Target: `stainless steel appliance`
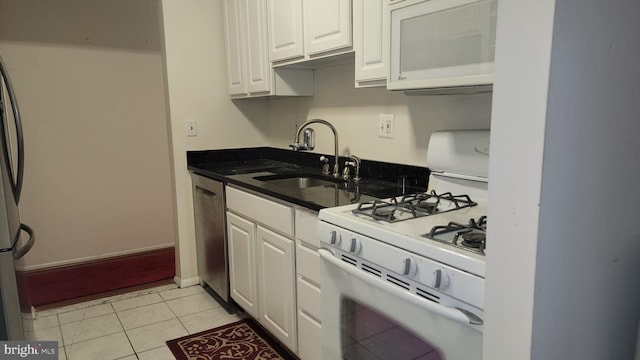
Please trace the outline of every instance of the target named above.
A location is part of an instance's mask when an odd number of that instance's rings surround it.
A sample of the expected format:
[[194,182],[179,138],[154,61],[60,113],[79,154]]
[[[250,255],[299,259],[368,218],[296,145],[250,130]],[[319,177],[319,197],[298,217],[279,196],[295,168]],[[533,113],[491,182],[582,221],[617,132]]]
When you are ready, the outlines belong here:
[[[4,62],[0,55],[0,117],[2,121],[0,128],[0,139],[2,155],[0,159],[1,184],[0,189],[0,306],[0,340],[21,340],[25,339],[20,308],[19,293],[16,280],[15,263],[29,251],[35,242],[35,236],[31,228],[21,223],[19,214],[18,205],[22,189],[24,165],[23,136],[21,121],[16,97]],[[22,232],[28,235],[23,239]]]
[[431,171],[428,191],[407,196],[320,210],[317,234],[321,242],[322,273],[323,359],[481,359],[482,345],[486,240],[489,142],[489,130],[434,132],[429,142],[427,164]]
[[196,242],[198,269],[198,273],[202,283],[206,283],[224,302],[229,302],[229,268],[228,264],[225,209],[224,183],[206,177],[191,173],[192,180],[195,218]]

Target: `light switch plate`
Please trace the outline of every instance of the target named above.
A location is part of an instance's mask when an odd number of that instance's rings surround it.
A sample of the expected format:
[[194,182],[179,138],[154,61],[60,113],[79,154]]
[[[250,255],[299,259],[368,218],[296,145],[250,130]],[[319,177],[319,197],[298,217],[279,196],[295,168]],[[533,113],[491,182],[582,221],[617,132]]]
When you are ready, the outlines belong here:
[[394,137],[394,126],[395,114],[379,114],[378,135],[382,138],[388,138],[390,139]]
[[186,136],[197,136],[197,124],[195,120],[187,120],[186,123]]

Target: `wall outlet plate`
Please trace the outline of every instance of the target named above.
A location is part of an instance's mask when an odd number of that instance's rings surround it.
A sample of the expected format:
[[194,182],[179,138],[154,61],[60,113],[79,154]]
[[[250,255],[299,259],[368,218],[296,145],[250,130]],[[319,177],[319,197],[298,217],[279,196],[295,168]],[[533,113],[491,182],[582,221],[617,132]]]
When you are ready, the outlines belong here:
[[380,138],[388,138],[390,139],[394,137],[394,126],[395,114],[379,114],[378,134]]

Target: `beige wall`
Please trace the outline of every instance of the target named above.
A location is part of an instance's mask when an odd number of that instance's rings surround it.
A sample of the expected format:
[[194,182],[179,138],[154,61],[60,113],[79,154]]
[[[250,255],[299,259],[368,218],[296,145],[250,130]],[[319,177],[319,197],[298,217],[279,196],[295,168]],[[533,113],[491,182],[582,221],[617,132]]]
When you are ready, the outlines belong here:
[[[491,94],[456,96],[407,96],[400,92],[390,92],[383,88],[354,89],[354,64],[345,64],[315,69],[315,96],[306,98],[273,99],[269,101],[269,142],[271,146],[286,148],[292,143],[296,127],[306,120],[314,118],[322,118],[332,123],[338,131],[340,154],[345,155],[350,153],[365,159],[415,165],[426,166],[426,152],[429,136],[433,131],[451,129],[489,128],[491,113]],[[321,126],[315,126],[317,147],[315,152],[324,153],[333,153],[333,138],[328,128]],[[395,114],[394,139],[378,138],[378,119],[380,113]]]
[[[183,286],[197,282],[193,206],[191,190],[191,180],[187,169],[186,150],[215,149],[260,146],[267,144],[264,138],[266,126],[266,100],[256,100],[232,102],[227,94],[225,75],[226,70],[223,30],[222,2],[206,0],[177,1],[173,0],[162,0],[162,16],[166,65],[168,110],[172,141],[173,179],[175,183],[175,196],[178,231],[176,281]],[[185,120],[197,120],[198,137],[185,137]]]
[[26,152],[25,184],[20,207],[22,221],[32,226],[37,233],[37,242],[22,264],[30,269],[62,264],[174,245],[175,238],[167,132],[165,118],[161,53],[156,0],[58,0],[54,2],[30,0],[18,1],[0,0],[0,50],[10,71],[21,109],[24,125]]

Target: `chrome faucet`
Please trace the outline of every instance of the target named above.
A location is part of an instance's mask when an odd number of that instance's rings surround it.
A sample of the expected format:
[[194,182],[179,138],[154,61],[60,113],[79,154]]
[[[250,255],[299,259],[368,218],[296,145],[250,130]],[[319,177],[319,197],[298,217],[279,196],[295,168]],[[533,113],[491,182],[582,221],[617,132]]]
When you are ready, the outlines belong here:
[[336,130],[334,126],[327,121],[322,119],[314,119],[306,121],[297,129],[293,145],[288,145],[295,151],[310,150],[314,150],[314,138],[313,131],[305,131],[305,139],[302,144],[299,142],[302,131],[308,126],[316,123],[325,125],[329,127],[333,133],[334,137],[334,160],[333,177],[339,177],[338,152],[338,135]]
[[360,179],[359,175],[360,169],[361,159],[354,155],[351,155],[350,158],[351,161],[347,161],[345,162],[345,166],[343,170],[343,179],[347,181],[350,177],[349,170],[349,166],[353,166],[355,174],[354,173],[353,181],[357,183]]

